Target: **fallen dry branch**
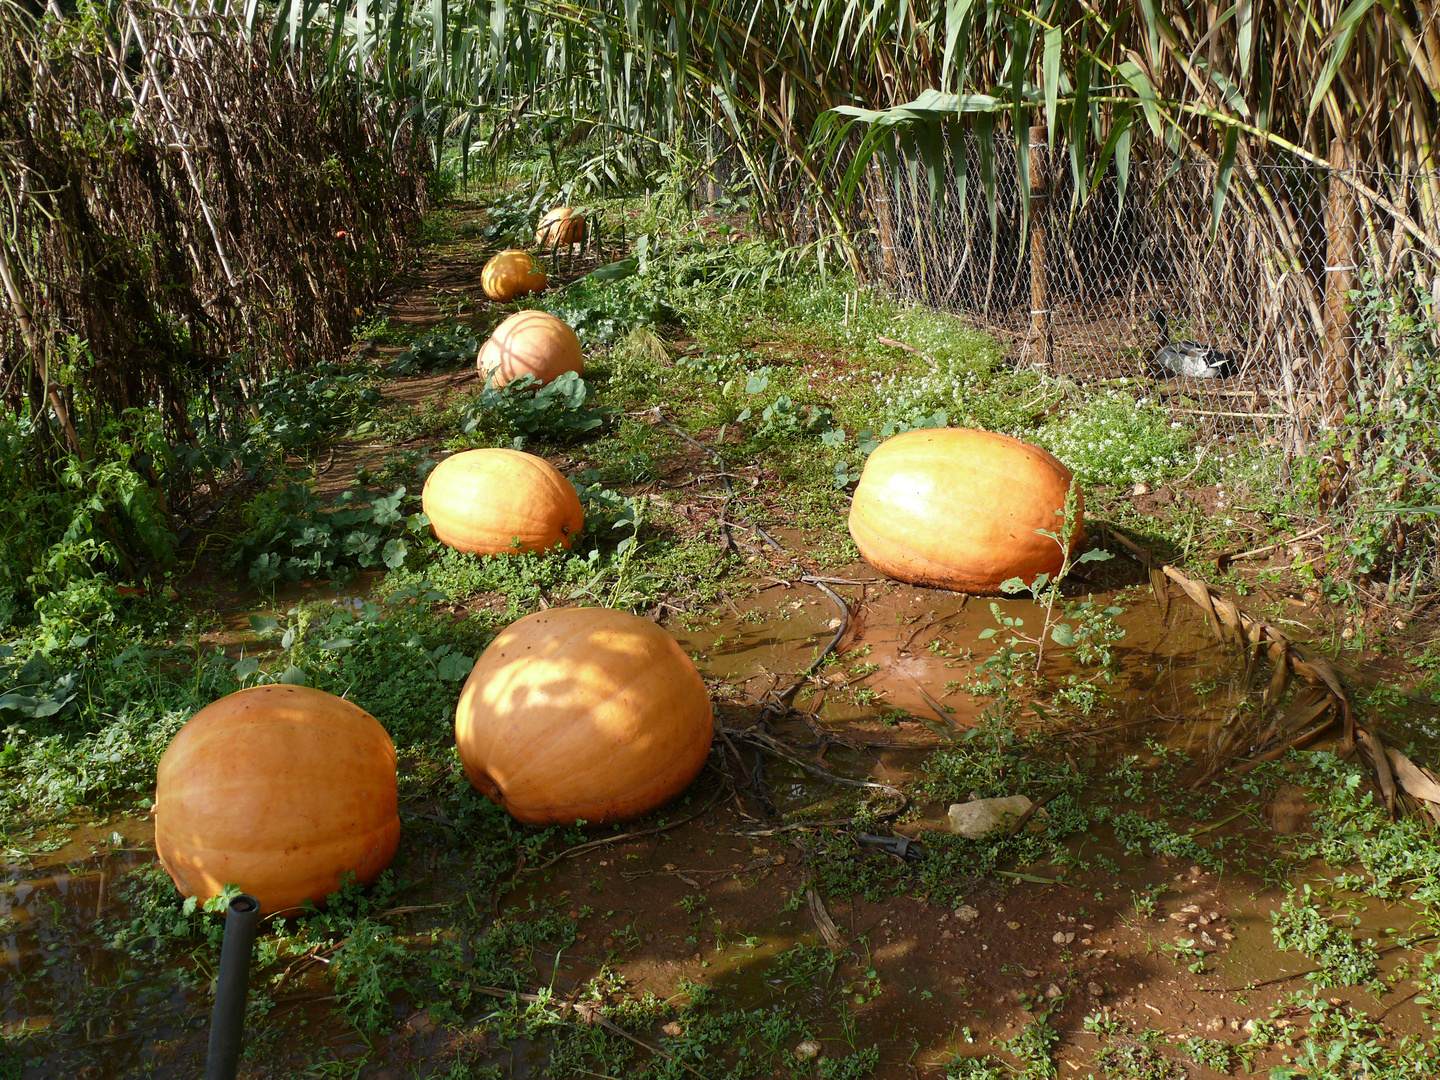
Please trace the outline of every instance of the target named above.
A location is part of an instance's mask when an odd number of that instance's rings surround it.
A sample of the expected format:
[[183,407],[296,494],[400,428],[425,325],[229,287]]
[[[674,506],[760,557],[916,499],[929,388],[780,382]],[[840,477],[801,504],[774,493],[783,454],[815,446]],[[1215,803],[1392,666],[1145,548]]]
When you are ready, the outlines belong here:
[[1334,526],[1327,522],[1307,531],[1282,540],[1237,553],[1222,554],[1217,560],[1217,568],[1222,574],[1230,563],[1259,556],[1294,543],[1313,538]]
[[[628,882],[651,876],[673,876],[691,888],[704,888],[722,878],[748,873],[759,873],[763,877],[768,870],[786,862],[784,855],[763,855],[751,859],[741,866],[718,869],[681,869],[672,864],[666,864],[659,870],[621,871],[621,877]],[[702,883],[701,878],[708,879],[708,883]]]
[[893,819],[903,813],[910,805],[909,796],[899,788],[879,781],[859,780],[838,776],[821,766],[794,756],[787,746],[758,727],[747,729],[721,729],[726,735],[755,746],[818,778],[834,785],[881,791],[894,796],[900,802],[897,806],[876,816],[876,821]]
[[1397,795],[1402,790],[1440,822],[1440,783],[1393,748],[1386,748],[1372,725],[1361,724],[1335,665],[1329,659],[1287,637],[1276,625],[1246,612],[1213,586],[1168,564],[1159,564],[1146,549],[1103,521],[1096,526],[1097,534],[1132,554],[1146,569],[1162,615],[1168,615],[1172,584],[1200,610],[1218,641],[1242,645],[1248,652],[1245,684],[1253,678],[1255,662],[1263,651],[1273,665],[1272,675],[1264,691],[1256,724],[1262,726],[1267,714],[1277,707],[1294,676],[1306,681],[1319,692],[1309,700],[1294,703],[1291,710],[1264,730],[1246,758],[1238,760],[1229,751],[1240,740],[1238,730],[1229,729],[1209,771],[1192,786],[1204,786],[1229,767],[1244,770],[1310,744],[1331,730],[1337,720],[1341,723],[1340,753],[1345,757],[1359,750],[1372,766],[1379,789],[1392,815],[1397,811]]
[[689,1073],[703,1077],[702,1073],[665,1051],[641,1039],[610,1021],[603,1013],[603,1004],[556,999],[552,994],[515,991],[496,987],[476,986],[471,989],[488,996],[501,999],[515,999],[532,1004],[545,1004],[557,1010],[562,1016],[573,1014],[576,1019],[587,1026],[598,1026],[609,1032],[625,1039],[659,1057],[674,1063]]
[[812,886],[806,889],[806,897],[807,905],[819,933],[828,948],[837,954],[845,951],[845,945],[833,920],[829,914],[817,890]]
[[727,789],[722,786],[706,803],[692,814],[673,822],[593,840],[563,850],[545,861],[534,866],[522,868],[531,871],[544,870],[563,860],[573,858],[583,853],[613,844],[668,831],[695,820],[711,809]]

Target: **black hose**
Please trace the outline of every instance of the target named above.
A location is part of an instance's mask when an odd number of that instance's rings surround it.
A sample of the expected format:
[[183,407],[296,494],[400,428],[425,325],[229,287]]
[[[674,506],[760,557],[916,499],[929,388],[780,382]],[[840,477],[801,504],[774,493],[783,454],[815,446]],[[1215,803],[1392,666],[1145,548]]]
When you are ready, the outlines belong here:
[[209,1038],[205,1080],[235,1080],[243,1039],[244,1016],[252,951],[260,910],[260,903],[252,896],[241,894],[231,900],[227,913]]

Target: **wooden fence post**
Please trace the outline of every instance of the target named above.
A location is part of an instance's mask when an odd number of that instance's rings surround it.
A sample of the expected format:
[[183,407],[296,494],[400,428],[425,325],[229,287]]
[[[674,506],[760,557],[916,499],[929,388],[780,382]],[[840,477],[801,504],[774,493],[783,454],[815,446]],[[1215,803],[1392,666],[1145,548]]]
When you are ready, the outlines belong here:
[[1331,173],[1329,177],[1326,216],[1327,243],[1325,273],[1324,335],[1325,342],[1326,422],[1333,427],[1342,422],[1348,407],[1354,373],[1349,305],[1355,267],[1356,201],[1353,186],[1341,175],[1347,162],[1343,140],[1335,139],[1330,146]]
[[[1325,220],[1326,239],[1324,327],[1323,423],[1332,430],[1343,424],[1349,408],[1354,371],[1352,329],[1348,306],[1355,268],[1356,204],[1354,189],[1343,174],[1348,163],[1344,142],[1337,138],[1330,145],[1331,170],[1327,179],[1328,191]],[[1320,501],[1324,506],[1336,507],[1344,501],[1347,463],[1339,450],[1329,455],[1320,482]]]
[[895,242],[890,194],[890,186],[879,163],[872,164],[871,173],[873,189],[872,201],[875,212],[879,246],[881,257],[882,276],[893,285],[896,274]]
[[1047,127],[1040,125],[1029,128],[1030,223],[1031,321],[1022,358],[1029,352],[1031,341],[1039,341],[1041,351],[1039,363],[1047,369],[1054,369],[1054,337],[1048,285],[1048,229],[1050,185]]

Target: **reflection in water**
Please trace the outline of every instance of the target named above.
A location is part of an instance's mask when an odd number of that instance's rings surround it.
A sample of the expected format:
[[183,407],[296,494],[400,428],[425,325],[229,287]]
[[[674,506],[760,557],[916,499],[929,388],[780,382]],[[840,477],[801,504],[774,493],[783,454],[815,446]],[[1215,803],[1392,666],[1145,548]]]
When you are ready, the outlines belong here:
[[[995,1010],[996,953],[1011,948],[1016,990],[1035,991],[1014,973],[1042,967],[1058,923],[1089,904],[1097,950],[1108,927],[1135,917],[1131,908],[1042,885],[1006,912],[1000,884],[978,885],[979,925],[911,896],[869,905],[854,897],[833,897],[835,921],[859,951],[840,960],[833,978],[796,979],[798,948],[817,949],[816,928],[788,890],[805,889],[789,834],[755,841],[738,833],[755,825],[716,813],[627,849],[602,849],[549,875],[524,877],[510,905],[539,900],[609,910],[614,928],[588,930],[596,936],[542,965],[557,988],[569,993],[610,963],[640,988],[673,993],[683,976],[723,987],[729,1001],[743,1008],[771,1008],[776,1000],[805,1003],[821,1021],[843,999],[861,1040],[905,1038],[939,1048],[955,1022],[985,1028],[971,1006]],[[120,875],[153,859],[150,823],[141,819],[57,830],[69,840],[54,851],[11,852],[0,894],[0,1029],[7,1038],[64,1022],[82,1001],[98,1001],[74,1039],[103,1046],[115,1071],[148,1069],[155,1041],[186,1034],[202,1016],[205,997],[156,972],[141,976],[94,932],[97,916],[118,914],[112,885]],[[819,731],[849,738],[826,748],[822,763],[838,777],[902,784],[918,775],[937,742],[975,724],[985,703],[965,691],[1006,636],[996,619],[1020,620],[1025,634],[1038,637],[1047,613],[1028,599],[964,599],[945,592],[873,584],[837,586],[850,605],[853,630],[796,700]],[[1082,722],[1095,730],[1087,745],[1149,761],[1166,748],[1206,754],[1246,693],[1243,659],[1216,641],[1194,608],[1175,603],[1166,621],[1146,593],[1105,593],[1095,599],[1124,607],[1111,679],[1053,643],[1044,662],[1051,685],[1088,685],[1108,696],[1109,713],[1085,719],[1078,704],[1046,700],[1020,717],[1025,724]],[[699,626],[671,627],[716,691],[722,711],[753,716],[757,702],[789,685],[835,631],[836,610],[817,589],[763,589]],[[1270,916],[1284,895],[1277,886],[1233,890],[1222,923],[1209,922],[1209,892],[1194,901],[1196,930],[1188,931],[1188,868],[1130,855],[1104,825],[1067,843],[1073,857],[1112,864],[1140,890],[1153,888],[1160,908],[1136,933],[1230,933],[1234,941],[1211,962],[1227,986],[1297,974],[1310,966],[1304,957],[1274,949]],[[339,1022],[318,962],[310,986],[282,1006],[285,1027],[349,1053],[402,1067],[416,1055],[444,1055],[446,1032],[418,1019],[369,1049]],[[829,819],[852,794],[783,761],[766,761],[766,786],[779,812],[787,818]],[[1417,913],[1407,905],[1358,904],[1359,934],[1386,940],[1417,925]],[[473,886],[460,867],[430,860],[420,904],[448,907]],[[544,1075],[548,1050],[523,1039],[489,1048],[513,1076]],[[312,599],[359,607],[370,584],[365,579],[340,587],[281,590],[276,607]],[[1265,818],[1280,833],[1302,827],[1306,807],[1282,793]],[[176,1026],[148,1032],[127,1031],[126,1016],[153,1015],[158,1001]],[[811,732],[794,716],[775,723],[787,739],[816,751]],[[248,606],[225,624],[251,647]],[[1228,836],[1230,807],[1221,806],[1207,841]],[[921,818],[944,821],[944,805],[921,806]],[[1092,933],[1079,921],[1064,932]]]

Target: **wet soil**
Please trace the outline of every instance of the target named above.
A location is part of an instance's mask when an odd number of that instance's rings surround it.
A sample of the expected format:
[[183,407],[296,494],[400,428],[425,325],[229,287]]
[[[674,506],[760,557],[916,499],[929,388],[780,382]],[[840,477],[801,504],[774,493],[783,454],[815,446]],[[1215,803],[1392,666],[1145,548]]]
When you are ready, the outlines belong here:
[[[554,903],[579,921],[574,947],[539,963],[556,995],[574,993],[607,967],[633,991],[669,998],[699,982],[752,1009],[780,999],[806,1001],[823,1055],[873,1043],[882,1047],[878,1076],[938,1075],[950,1059],[1012,1038],[1043,1010],[1061,1037],[1055,1056],[1064,1076],[1089,1066],[1103,1039],[1081,1023],[1102,1006],[1137,1031],[1158,1030],[1167,1044],[1193,1035],[1240,1043],[1246,1021],[1269,1017],[1313,966],[1301,956],[1276,950],[1269,929],[1286,880],[1322,880],[1334,871],[1306,865],[1278,879],[1256,873],[1278,837],[1305,829],[1309,810],[1300,789],[1281,789],[1266,806],[1221,804],[1198,832],[1254,849],[1220,874],[1182,860],[1131,856],[1102,829],[1073,842],[1078,855],[1111,859],[1111,870],[1009,865],[943,904],[921,894],[869,902],[862,891],[819,898],[838,933],[839,965],[828,982],[796,991],[775,958],[797,944],[825,944],[808,896],[817,859],[827,859],[827,845],[855,845],[853,835],[778,828],[776,822],[831,819],[843,792],[783,764],[766,775],[777,818],[762,818],[751,801],[731,798],[710,769],[670,814],[696,817],[676,827],[585,851],[544,870],[521,872],[501,911]],[[145,1063],[159,1076],[186,1075],[203,1047],[205,994],[199,987],[127,981],[124,961],[94,937],[95,918],[116,913],[106,882],[154,856],[145,820],[115,820],[57,830],[63,846],[11,851],[0,900],[5,956],[1,1021],[7,1037],[64,1022],[68,1000],[104,987],[115,996],[112,1020],[89,1018],[70,1036],[106,1050],[107,1066],[86,1076],[120,1075]],[[774,721],[775,737],[810,750],[833,773],[904,785],[914,780],[933,748],[973,727],[979,704],[960,689],[993,648],[980,632],[997,624],[990,602],[887,582],[857,563],[830,578],[852,614],[836,656],[796,699],[803,716]],[[1114,694],[1120,708],[1099,722],[1037,710],[1025,722],[1066,727],[1077,754],[1150,759],[1164,746],[1202,756],[1239,693],[1240,665],[1189,606],[1176,605],[1165,620],[1150,597],[1133,591],[1100,598],[1123,603],[1125,635]],[[757,580],[718,612],[674,628],[720,699],[722,722],[744,727],[770,695],[790,684],[839,626],[838,608],[814,586]],[[338,1017],[320,964],[289,982],[269,1023],[357,1063],[361,1077],[401,1077],[451,1053],[457,1034],[395,996],[397,1029],[366,1044]],[[436,908],[436,926],[467,891],[463,873],[425,843],[403,851],[396,869],[405,880],[430,879],[406,891],[404,911]],[[1427,1030],[1414,1003],[1348,989],[1340,993],[1397,1032]],[[1415,912],[1370,904],[1357,931],[1386,943],[1414,927]],[[544,1056],[528,1046],[490,1045],[485,1055],[515,1076],[537,1075]],[[994,600],[998,612],[1038,627],[1046,613],[1027,599]],[[923,804],[903,831],[922,839],[942,822],[944,806]],[[140,1008],[173,1021],[148,1030],[127,1029],[125,1015]],[[1280,1064],[1288,1046],[1259,1050],[1254,1069]],[[224,620],[238,645],[249,633],[243,610]],[[1134,898],[1148,891],[1159,897],[1153,914],[1140,914]],[[1188,967],[1192,943],[1204,952],[1203,972]],[[354,603],[362,593],[333,589],[332,602]],[[1219,1075],[1191,1062],[1192,1077]]]
[[[1166,1045],[1194,1035],[1240,1044],[1246,1021],[1271,1017],[1312,966],[1301,956],[1276,950],[1269,927],[1288,883],[1333,878],[1327,866],[1266,867],[1285,838],[1305,831],[1312,813],[1302,789],[1282,786],[1262,803],[1240,792],[1196,822],[1161,807],[1176,828],[1238,852],[1221,874],[1178,858],[1133,856],[1104,828],[1072,842],[1091,867],[1010,864],[969,883],[959,901],[921,893],[867,901],[863,888],[811,898],[816,866],[856,836],[802,825],[854,812],[853,793],[781,761],[764,773],[770,816],[752,793],[742,799],[713,765],[666,815],[683,823],[577,853],[543,869],[521,867],[494,915],[549,903],[578,920],[578,941],[557,955],[532,957],[558,997],[576,994],[605,967],[623,977],[630,991],[668,998],[707,984],[747,1009],[796,1002],[813,1020],[823,1057],[878,1043],[878,1077],[941,1076],[950,1059],[992,1049],[1049,1009],[1060,1076],[1084,1075],[1105,1039],[1082,1021],[1103,1007],[1138,1032],[1153,1028]],[[769,731],[815,766],[843,777],[908,787],[920,777],[933,751],[973,733],[987,702],[965,691],[996,646],[997,618],[1022,619],[1025,635],[1043,637],[1048,613],[1029,600],[970,598],[888,582],[863,563],[829,568],[825,581],[846,603],[844,614],[820,588],[794,580],[791,561],[740,528],[735,534],[753,569],[711,613],[667,618],[714,692],[722,725],[747,729],[845,624],[833,656],[802,685],[792,713],[770,720]],[[76,822],[47,834],[8,838],[0,884],[0,1032],[7,1038],[61,1026],[71,1047],[94,1052],[76,1076],[196,1076],[204,1053],[209,971],[170,981],[139,973],[97,936],[97,919],[126,916],[112,882],[155,857],[147,819]],[[1242,658],[1216,641],[1194,609],[1180,602],[1165,613],[1138,584],[1138,570],[1120,561],[1095,577],[1095,601],[1124,608],[1107,710],[1028,706],[1020,724],[1063,733],[1075,758],[1154,764],[1169,749],[1206,760],[1244,693]],[[393,993],[394,1031],[365,1040],[338,1013],[323,963],[308,964],[287,981],[266,1021],[267,1043],[241,1076],[298,1074],[322,1050],[352,1075],[390,1080],[445,1072],[467,1035],[453,1024],[437,1023],[402,992]],[[270,650],[248,620],[308,598],[355,606],[368,595],[370,580],[260,594],[232,576],[203,567],[181,589],[201,588],[218,619],[202,640],[236,657]],[[448,909],[491,901],[471,894],[465,867],[435,834],[411,828],[395,869],[408,886],[398,910],[425,920],[414,932],[444,934]],[[392,318],[422,328],[448,321],[456,303],[475,301],[485,251],[463,247],[412,277],[393,301]],[[692,529],[708,528],[715,509],[691,494],[714,462],[679,444],[646,490],[666,498]],[[317,473],[321,493],[338,493],[397,447],[353,439],[327,449]],[[414,409],[475,386],[468,370],[392,379],[384,396]],[[1372,1013],[1396,1034],[1429,1032],[1414,1001],[1350,989],[1330,993]],[[833,977],[799,986],[775,960],[794,945],[827,946],[826,917],[840,958]],[[545,1074],[542,1047],[479,1036],[478,1058],[518,1077]],[[1415,911],[1365,903],[1357,931],[1387,946],[1419,921]],[[893,831],[920,838],[944,825],[945,804],[923,800]],[[1332,621],[1319,602],[1295,594],[1287,614],[1297,637]],[[1136,507],[1159,513],[1183,497],[1214,513],[1217,494],[1161,491],[1136,496]],[[1046,672],[1053,682],[1098,677],[1053,651]],[[1258,1073],[1282,1063],[1291,1046],[1260,1047],[1250,1067]],[[763,491],[764,463],[731,462],[732,470]],[[775,530],[789,550],[806,550],[804,532]],[[1388,972],[1410,955],[1398,947],[1381,955]],[[22,1069],[24,1077],[54,1075],[43,1060]],[[865,849],[875,863],[901,858],[882,849]],[[1189,1061],[1190,1077],[1221,1075]]]

